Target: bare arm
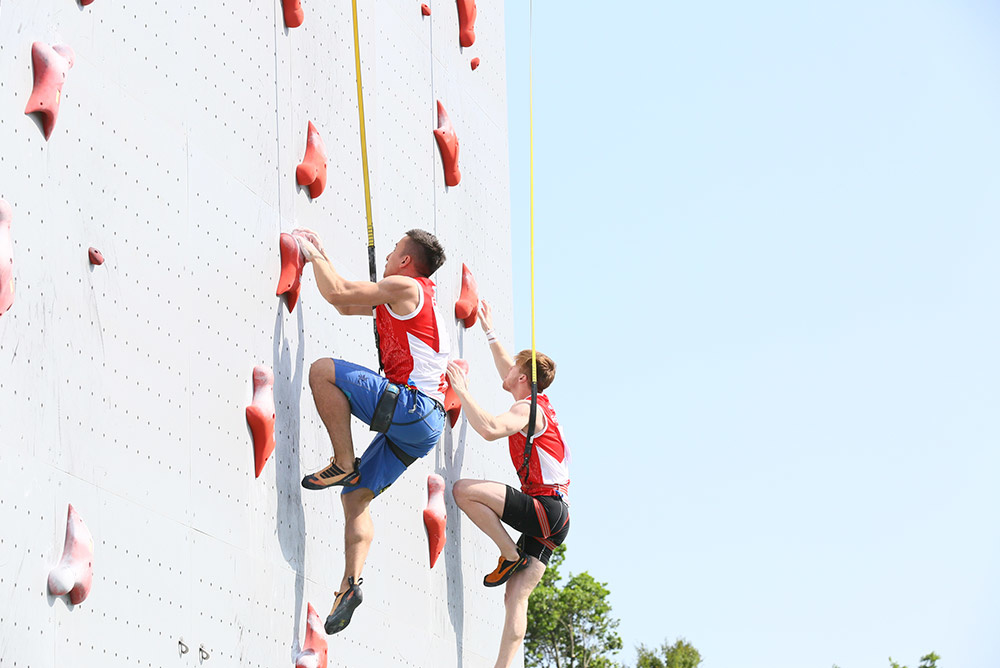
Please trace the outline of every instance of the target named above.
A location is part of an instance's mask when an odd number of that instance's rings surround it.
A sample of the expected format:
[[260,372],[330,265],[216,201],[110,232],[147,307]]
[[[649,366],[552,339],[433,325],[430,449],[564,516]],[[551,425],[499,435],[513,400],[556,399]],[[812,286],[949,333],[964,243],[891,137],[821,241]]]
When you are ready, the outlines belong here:
[[358,305],[342,306],[335,305],[335,307],[340,314],[345,315],[373,316],[374,312],[373,308],[369,306]]
[[[505,378],[507,374],[514,365],[514,361],[498,340],[489,344],[491,352],[493,356],[494,362],[501,379]],[[479,315],[479,320],[484,332],[488,332],[493,329],[492,320],[492,309],[484,299],[481,303]]]
[[473,398],[469,392],[465,372],[453,362],[449,362],[447,374],[452,387],[462,402],[462,409],[470,425],[481,436],[488,441],[494,441],[511,435],[524,429],[528,423],[530,407],[526,403],[520,402],[516,403],[506,412],[495,416],[484,410]]
[[408,313],[416,307],[420,297],[419,286],[414,279],[402,276],[390,276],[377,283],[369,281],[350,281],[340,276],[322,247],[316,234],[307,230],[296,230],[294,233],[305,259],[312,264],[318,288],[323,297],[341,313],[345,315],[371,315],[373,307],[382,304],[387,304],[397,312]]

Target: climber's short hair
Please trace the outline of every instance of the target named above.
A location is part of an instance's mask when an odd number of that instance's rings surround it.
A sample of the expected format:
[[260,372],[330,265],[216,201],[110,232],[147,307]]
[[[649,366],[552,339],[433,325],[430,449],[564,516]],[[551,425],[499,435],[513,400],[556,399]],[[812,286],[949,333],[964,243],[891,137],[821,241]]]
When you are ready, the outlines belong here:
[[[543,391],[550,386],[554,379],[556,371],[556,364],[551,358],[541,353],[536,351],[535,357],[536,359],[537,379],[538,390]],[[518,353],[514,359],[515,363],[519,368],[521,372],[527,376],[530,382],[532,374],[532,352],[529,348]]]
[[405,233],[409,240],[408,250],[413,260],[415,269],[424,277],[431,277],[446,260],[444,249],[436,237],[429,232],[419,229],[412,229]]

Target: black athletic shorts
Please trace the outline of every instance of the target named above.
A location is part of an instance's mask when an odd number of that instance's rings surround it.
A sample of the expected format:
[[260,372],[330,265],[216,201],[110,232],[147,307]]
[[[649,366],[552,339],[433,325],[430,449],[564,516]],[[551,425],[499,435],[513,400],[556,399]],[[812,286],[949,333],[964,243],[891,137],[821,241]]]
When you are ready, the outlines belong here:
[[568,534],[570,522],[568,505],[560,496],[530,496],[507,485],[502,521],[516,530],[522,532],[518,545],[525,554],[535,557],[547,565],[554,549],[565,541]]

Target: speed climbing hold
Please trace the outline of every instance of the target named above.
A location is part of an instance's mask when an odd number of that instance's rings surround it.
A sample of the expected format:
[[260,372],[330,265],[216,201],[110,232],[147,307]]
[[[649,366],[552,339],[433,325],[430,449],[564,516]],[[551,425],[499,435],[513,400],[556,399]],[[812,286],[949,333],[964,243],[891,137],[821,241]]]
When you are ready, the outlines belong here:
[[427,481],[428,493],[428,500],[427,505],[423,512],[423,519],[427,535],[430,558],[430,567],[433,568],[444,547],[446,540],[446,510],[444,496],[445,482],[442,476],[433,473],[428,475]]
[[470,66],[473,71],[477,69],[479,67],[480,63],[481,62],[479,57],[474,57],[476,58],[472,58],[470,62]]
[[466,328],[474,326],[477,320],[479,305],[479,299],[477,282],[468,267],[463,262],[462,269],[462,279],[460,296],[455,305],[455,317],[463,321]]
[[475,24],[477,13],[476,4],[475,0],[457,0],[459,18],[460,34],[460,45],[463,47],[469,47],[473,45],[476,37],[475,32]]
[[293,312],[299,297],[301,286],[301,277],[305,262],[297,241],[291,234],[281,233],[279,240],[281,259],[281,271],[275,296],[285,295],[288,312]]
[[311,604],[308,604],[306,635],[302,650],[295,656],[295,668],[326,668],[327,664],[328,645],[324,635],[323,622]]
[[302,186],[308,186],[310,193],[310,197],[314,199],[320,196],[324,190],[327,178],[327,158],[325,146],[319,133],[311,121],[308,128],[306,153],[302,163],[296,168],[296,176],[298,184]]
[[65,82],[67,73],[74,63],[74,52],[70,47],[63,45],[50,46],[40,41],[32,44],[32,56],[34,83],[32,92],[25,110],[25,114],[37,113],[41,116],[45,140],[49,139],[57,118],[60,104],[62,87]]
[[437,101],[438,127],[434,132],[441,155],[445,173],[445,183],[449,186],[456,186],[460,182],[461,176],[458,166],[459,143],[456,134],[449,117],[441,102]]
[[431,12],[430,7],[426,4],[421,4],[421,12],[423,16],[430,16]]
[[301,26],[304,20],[304,13],[302,9],[300,0],[282,0],[284,19],[287,27],[294,28]]
[[0,317],[11,307],[14,299],[13,250],[10,230],[13,216],[12,208],[6,200],[0,198]]
[[99,266],[103,264],[105,260],[103,254],[98,249],[91,247],[88,251],[89,260],[92,265]]
[[[444,404],[445,411],[448,414],[451,427],[455,427],[461,412],[461,402],[457,394],[453,389],[449,383],[445,391]],[[455,359],[455,364],[462,368],[465,373],[469,374],[469,365],[467,361],[463,359]]]
[[246,419],[250,426],[254,444],[255,472],[255,477],[259,477],[268,459],[274,451],[275,445],[274,427],[275,423],[275,409],[273,395],[273,374],[267,366],[256,366],[253,371],[253,396],[251,405],[246,408]]
[[60,563],[48,575],[48,587],[51,594],[57,596],[69,594],[71,604],[79,604],[86,599],[91,589],[93,574],[94,541],[91,533],[74,507],[69,503],[67,525],[63,554]]
[[93,3],[95,1],[93,0],[80,0],[81,7],[82,6],[87,6]]

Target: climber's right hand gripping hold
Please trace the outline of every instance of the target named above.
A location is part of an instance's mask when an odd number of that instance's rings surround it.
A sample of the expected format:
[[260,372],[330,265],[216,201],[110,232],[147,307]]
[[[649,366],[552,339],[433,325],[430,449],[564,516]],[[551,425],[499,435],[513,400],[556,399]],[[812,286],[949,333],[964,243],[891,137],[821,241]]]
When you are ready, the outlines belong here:
[[[410,277],[401,275],[389,275],[378,282],[345,280],[334,268],[317,233],[305,228],[297,228],[292,233],[298,242],[305,260],[313,265],[317,285],[323,297],[345,315],[372,315],[372,308],[381,304],[387,304],[395,313],[410,313],[419,304],[420,292],[417,282]],[[400,261],[399,245],[387,256],[386,273],[390,272]]]

